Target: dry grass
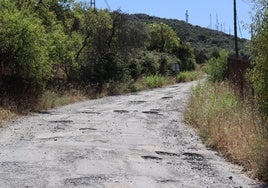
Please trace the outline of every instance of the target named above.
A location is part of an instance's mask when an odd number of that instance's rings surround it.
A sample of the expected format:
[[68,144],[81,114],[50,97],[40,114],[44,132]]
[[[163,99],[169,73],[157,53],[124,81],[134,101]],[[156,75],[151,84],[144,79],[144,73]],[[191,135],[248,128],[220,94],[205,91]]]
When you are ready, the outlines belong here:
[[48,90],[44,92],[40,99],[38,104],[36,105],[35,110],[39,110],[48,109],[56,107],[65,105],[76,102],[81,101],[86,99],[86,97],[83,93],[82,91],[73,89],[62,93],[59,93],[54,91]]
[[6,109],[0,107],[0,128],[2,127],[5,121],[9,121],[18,117],[19,117],[19,115],[15,113],[10,110]]
[[[153,76],[143,77],[135,81],[134,80],[124,83],[107,83],[100,86],[88,86],[81,88],[76,88],[72,86],[63,86],[63,84],[55,85],[43,92],[35,92],[30,90],[29,92],[23,92],[17,93],[17,91],[10,92],[0,96],[0,122],[13,119],[17,116],[22,115],[26,115],[33,111],[38,111],[57,107],[80,101],[87,99],[92,99],[99,98],[112,95],[117,95],[126,93],[135,92],[151,88],[161,87],[167,85],[176,83],[176,78],[168,76],[165,77],[157,75]],[[193,73],[194,75],[197,73]]]
[[198,129],[201,136],[207,145],[220,151],[226,158],[235,163],[242,165],[250,176],[268,182],[268,127],[267,122],[262,121],[257,114],[248,100],[241,101],[237,98],[233,90],[229,87],[227,83],[215,84],[206,83],[204,86],[198,85],[193,89],[193,95],[191,103],[185,115],[186,121]]

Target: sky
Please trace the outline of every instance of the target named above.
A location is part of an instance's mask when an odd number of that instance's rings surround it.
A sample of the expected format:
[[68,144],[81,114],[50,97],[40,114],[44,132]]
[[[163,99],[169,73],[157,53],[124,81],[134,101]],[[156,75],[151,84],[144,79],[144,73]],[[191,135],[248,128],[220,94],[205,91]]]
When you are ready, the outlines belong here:
[[[159,17],[164,18],[170,18],[175,19],[182,20],[186,21],[186,12],[188,9],[188,22],[194,25],[198,25],[202,27],[216,29],[217,17],[218,19],[218,30],[224,31],[228,34],[234,34],[233,23],[233,0],[96,0],[96,7],[100,9],[108,8],[106,3],[108,3],[110,9],[115,10],[119,9],[126,13],[145,13],[150,15]],[[248,0],[237,0],[238,21],[239,25],[238,36],[242,38],[250,38],[249,28],[248,26],[251,22],[251,16],[250,12],[253,8],[253,4]],[[85,1],[90,2],[90,0],[82,0]]]

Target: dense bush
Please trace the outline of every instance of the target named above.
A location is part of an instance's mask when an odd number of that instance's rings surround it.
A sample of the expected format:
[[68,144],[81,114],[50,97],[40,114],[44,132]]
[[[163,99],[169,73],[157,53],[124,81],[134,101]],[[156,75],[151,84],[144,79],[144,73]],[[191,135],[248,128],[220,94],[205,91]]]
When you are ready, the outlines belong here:
[[252,62],[253,67],[249,73],[249,77],[255,91],[257,103],[258,103],[261,111],[268,118],[268,52],[267,54],[268,48],[268,17],[267,13],[268,9],[267,2],[265,1],[256,0],[255,2],[258,9],[255,18],[255,24],[253,28],[255,28],[255,34],[250,44],[253,63]]
[[1,14],[0,21],[1,26],[0,29],[0,65],[3,67],[7,67],[10,71],[8,76],[21,80],[24,84],[31,85],[38,88],[44,86],[47,79],[51,76],[52,64],[50,60],[48,50],[50,46],[48,35],[46,34],[45,29],[42,25],[40,19],[23,11],[19,11],[15,6],[15,4],[8,1],[2,1],[0,4],[0,10]]
[[197,64],[201,64],[206,63],[206,62],[208,59],[208,57],[205,51],[203,50],[199,51],[201,50],[195,50],[195,56],[196,62]]
[[152,23],[154,24],[150,24],[149,35],[150,33],[150,38],[148,50],[156,50],[160,52],[164,52],[171,53],[175,47],[176,49],[180,44],[180,40],[177,35],[172,28],[165,24],[161,23],[160,24]]
[[194,50],[191,47],[190,43],[186,43],[186,44],[178,46],[178,47],[173,49],[173,54],[175,54],[178,59],[179,57],[180,61],[180,67],[181,71],[190,71],[195,69],[195,65],[196,63],[194,54]]
[[224,50],[223,50],[219,52],[219,56],[218,58],[214,57],[209,60],[208,63],[207,69],[206,71],[208,75],[208,79],[213,82],[217,82],[222,81],[227,78],[227,70],[228,72],[227,62],[228,52]]

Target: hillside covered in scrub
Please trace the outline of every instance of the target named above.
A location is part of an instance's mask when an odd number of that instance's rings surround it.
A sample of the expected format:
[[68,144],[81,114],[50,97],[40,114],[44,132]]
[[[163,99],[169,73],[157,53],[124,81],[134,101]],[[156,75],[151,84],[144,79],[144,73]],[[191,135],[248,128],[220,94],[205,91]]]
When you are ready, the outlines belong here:
[[[164,23],[170,26],[177,34],[183,42],[189,42],[193,48],[194,48],[198,51],[204,52],[208,54],[210,52],[215,48],[225,49],[229,51],[233,51],[234,47],[234,36],[219,31],[213,30],[195,25],[190,24],[180,20],[173,19],[169,19],[161,18],[144,14],[132,14],[134,15],[129,15],[131,19],[141,21],[145,23]],[[245,53],[245,45],[247,41],[246,39],[239,39],[238,41],[241,53]]]

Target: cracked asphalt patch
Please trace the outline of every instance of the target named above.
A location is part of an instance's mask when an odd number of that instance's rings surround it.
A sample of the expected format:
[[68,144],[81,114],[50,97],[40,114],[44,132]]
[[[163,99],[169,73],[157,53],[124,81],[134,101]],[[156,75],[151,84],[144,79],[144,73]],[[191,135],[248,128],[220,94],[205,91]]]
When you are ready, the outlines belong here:
[[23,118],[10,123],[0,130],[0,188],[31,187],[65,188],[74,187],[105,188],[176,188],[211,187],[224,188],[228,187],[259,188],[264,186],[248,178],[241,172],[241,168],[224,161],[216,152],[206,148],[194,131],[183,123],[183,114],[190,96],[190,91],[195,82],[191,82],[143,92],[82,102],[51,110],[38,112],[32,116]]

